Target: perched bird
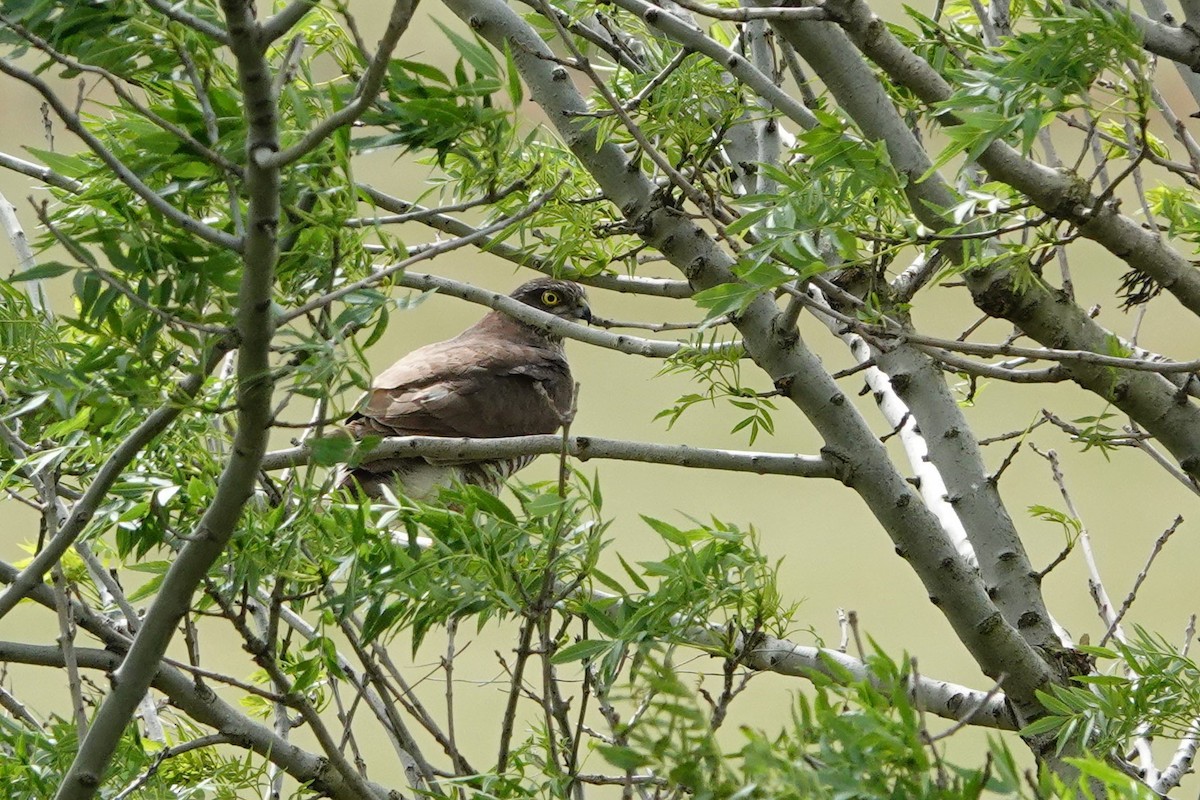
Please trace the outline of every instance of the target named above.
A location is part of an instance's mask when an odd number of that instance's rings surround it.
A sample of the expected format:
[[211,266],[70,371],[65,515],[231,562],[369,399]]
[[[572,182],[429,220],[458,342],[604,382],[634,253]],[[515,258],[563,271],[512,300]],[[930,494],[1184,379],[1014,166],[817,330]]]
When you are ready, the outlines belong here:
[[[368,435],[389,436],[415,435],[489,438],[557,432],[573,401],[574,386],[561,338],[495,310],[456,337],[414,350],[376,377],[362,407],[347,420],[347,427],[357,439]],[[450,462],[418,457],[385,458],[361,464],[349,472],[342,486],[357,486],[370,497],[382,497],[384,485],[410,497],[426,499],[455,480],[495,492],[506,479],[533,460],[533,456],[488,461]],[[535,308],[571,320],[592,320],[583,287],[569,281],[540,277],[518,287],[510,296]]]

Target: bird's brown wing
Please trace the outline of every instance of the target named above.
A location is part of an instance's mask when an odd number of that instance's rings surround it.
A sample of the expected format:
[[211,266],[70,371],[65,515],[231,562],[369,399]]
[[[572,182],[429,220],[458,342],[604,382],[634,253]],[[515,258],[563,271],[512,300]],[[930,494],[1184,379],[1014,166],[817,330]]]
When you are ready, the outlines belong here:
[[570,401],[571,379],[565,358],[558,349],[479,336],[461,337],[414,350],[376,378],[366,403],[350,422],[359,434],[492,437],[554,432],[560,426],[559,416],[546,397],[550,397],[562,412]]

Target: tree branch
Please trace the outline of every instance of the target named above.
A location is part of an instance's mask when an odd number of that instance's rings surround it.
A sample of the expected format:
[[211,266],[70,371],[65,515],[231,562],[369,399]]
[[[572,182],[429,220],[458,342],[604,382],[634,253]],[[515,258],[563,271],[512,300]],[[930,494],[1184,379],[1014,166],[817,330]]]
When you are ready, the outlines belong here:
[[818,6],[800,7],[734,8],[725,8],[705,4],[691,0],[672,0],[676,5],[703,16],[724,21],[743,22],[754,20],[762,20],[785,19],[797,21],[823,21],[828,19],[823,8]]
[[[591,276],[582,275],[572,276],[572,280],[589,286],[626,293],[675,298],[691,297],[693,291],[686,281],[634,276],[600,274]],[[386,194],[366,184],[359,183],[356,187],[378,206],[395,214],[420,214],[419,222],[440,231],[458,237],[468,237],[479,233],[480,229],[458,219]],[[481,236],[472,242],[480,249],[523,267],[527,267],[549,275],[557,274],[544,259],[489,236]],[[380,246],[367,245],[369,251],[386,251]]]
[[58,562],[84,530],[112,486],[132,460],[152,441],[169,426],[201,389],[208,374],[224,354],[226,348],[220,347],[211,355],[208,362],[195,374],[181,381],[167,402],[153,412],[117,446],[107,460],[99,468],[84,494],[74,505],[67,519],[37,555],[25,566],[0,598],[0,619],[5,615],[40,582],[47,571]]
[[[566,443],[567,454],[584,462],[594,458],[632,461],[685,467],[815,478],[838,478],[837,465],[822,456],[795,455],[697,448],[686,445],[673,445],[605,439],[586,436],[570,436]],[[389,437],[361,456],[365,463],[380,458],[400,456],[425,457],[462,461],[501,459],[525,455],[558,454],[563,446],[562,436],[554,434],[482,439],[424,436]],[[262,469],[270,471],[294,467],[311,462],[313,453],[310,444],[269,452],[263,458]]]
[[[163,665],[152,675],[152,687],[162,692],[185,714],[197,723],[213,728],[228,739],[230,743],[249,749],[281,768],[299,782],[338,800],[363,800],[362,795],[341,779],[325,759],[303,750],[279,736],[269,728],[253,721],[214,693],[177,669]],[[0,661],[63,668],[64,656],[57,647],[0,641]],[[109,651],[90,648],[77,648],[76,654],[80,667],[107,673],[116,672],[122,656]],[[371,785],[380,796],[387,796],[387,788]]]
[[146,0],[149,6],[163,15],[182,25],[202,34],[226,46],[230,45],[230,39],[227,31],[214,24],[180,9],[178,2],[173,3],[168,0]]
[[[774,323],[780,311],[773,298],[763,293],[749,301],[736,320],[748,351],[787,397],[805,413],[827,442],[825,456],[843,461],[849,471],[848,484],[860,494],[919,577],[962,641],[990,677],[1007,674],[1009,698],[1023,720],[1042,711],[1034,692],[1051,682],[1050,672],[1041,658],[1002,617],[988,597],[984,585],[956,553],[931,514],[892,465],[884,447],[825,370],[817,356],[792,332],[777,332]],[[731,270],[733,261],[700,226],[662,203],[662,193],[612,141],[601,143],[577,113],[589,109],[540,36],[499,0],[446,0],[446,6],[499,49],[510,48],[523,79],[577,158],[596,179],[602,190],[649,244],[661,251],[698,289],[737,282]]]
[[287,6],[261,23],[260,34],[264,42],[271,42],[284,36],[313,8],[317,6],[317,0],[293,0]]
[[543,312],[506,295],[430,274],[406,272],[395,282],[408,288],[435,291],[502,311],[507,315],[556,335],[628,354],[654,358],[666,358],[687,350],[709,351],[736,347],[736,342],[712,344],[695,344],[688,342],[658,340],[621,334],[613,334],[568,321],[548,312]]
[[139,178],[132,170],[112,154],[82,123],[78,116],[69,109],[47,83],[37,76],[23,69],[6,59],[0,58],[0,71],[34,88],[43,98],[70,131],[80,138],[95,155],[127,186],[152,207],[180,228],[224,249],[241,252],[243,244],[241,239],[212,227],[186,214],[168,202]]
[[20,159],[4,153],[0,153],[0,166],[27,176],[72,193],[77,193],[82,190],[83,186],[81,182],[61,175],[47,167]]
[[[739,653],[739,662],[752,669],[775,672],[784,675],[809,678],[814,674],[821,674],[842,684],[844,670],[856,681],[869,680],[885,693],[891,688],[883,685],[860,660],[836,650],[798,645],[783,639],[764,637]],[[971,725],[1015,731],[1017,726],[1005,696],[973,689],[922,675],[914,687],[914,701],[927,711],[949,720],[969,719]]]
[[973,376],[989,378],[1015,383],[1055,383],[1070,379],[1070,372],[1061,365],[1040,369],[1022,370],[984,363],[965,358],[949,351],[923,348],[925,352],[950,371],[966,373]]
[[105,698],[56,796],[57,800],[86,800],[95,794],[132,713],[151,682],[177,626],[190,608],[192,594],[226,545],[251,493],[270,430],[273,383],[269,354],[275,325],[271,305],[279,220],[280,175],[278,169],[257,165],[254,153],[274,149],[278,140],[277,111],[270,93],[270,73],[259,40],[252,8],[239,0],[222,0],[240,81],[248,125],[246,187],[248,198],[247,231],[242,254],[243,267],[236,305],[236,323],[240,341],[237,364],[237,427],[230,456],[218,481],[214,497],[166,575],[130,649],[114,676],[114,688]]
[[[297,161],[316,147],[336,130],[350,125],[362,115],[374,102],[386,77],[391,55],[401,36],[407,29],[419,0],[394,0],[387,26],[375,54],[359,82],[354,97],[340,109],[319,122],[296,144],[280,150],[264,150],[251,154],[252,162],[263,169],[277,169]],[[288,14],[289,9],[285,9],[277,18]]]

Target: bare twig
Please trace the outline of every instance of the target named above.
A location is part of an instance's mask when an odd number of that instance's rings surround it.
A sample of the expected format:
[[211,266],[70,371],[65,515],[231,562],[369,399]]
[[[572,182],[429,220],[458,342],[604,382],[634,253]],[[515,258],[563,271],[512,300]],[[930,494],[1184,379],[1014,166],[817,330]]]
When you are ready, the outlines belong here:
[[1169,539],[1183,522],[1183,517],[1177,515],[1171,524],[1156,540],[1144,566],[1137,576],[1133,586],[1110,623],[1106,632],[1099,642],[1099,647],[1104,647],[1110,638],[1115,632],[1124,616],[1132,605],[1142,584],[1145,580],[1153,563]]
[[[481,197],[435,208],[426,208],[393,198],[392,206],[406,205],[409,210],[386,215],[353,218],[346,220],[345,225],[352,228],[411,222],[424,222],[449,213],[459,212],[485,205],[492,204],[528,187],[530,178],[539,170],[540,164],[524,176],[501,188],[490,191]],[[376,193],[366,192],[373,200]]]
[[[456,733],[454,702],[454,661],[456,653],[455,642],[458,625],[457,617],[451,617],[446,624],[447,646],[441,663],[445,674],[446,732],[447,739],[451,748],[455,753],[459,750]],[[460,765],[457,759],[454,763],[456,774],[461,774],[459,770]]]
[[1103,584],[1087,528],[1078,512],[1071,495],[1067,488],[1057,452],[1052,449],[1044,452],[1031,443],[1030,448],[1049,462],[1054,482],[1058,486],[1067,508],[1068,515],[1079,523],[1078,541],[1084,554],[1089,573],[1089,589],[1102,621],[1124,642],[1124,636],[1116,618],[1113,604]]
[[40,730],[42,725],[17,698],[1,685],[0,688],[0,708],[2,708],[15,718],[33,730]]
[[[58,603],[58,619],[59,629],[58,646],[63,654],[76,730],[76,734],[81,740],[88,732],[88,715],[85,709],[78,663],[75,648],[75,627],[69,611],[67,583],[61,565],[56,563],[51,571],[53,578],[52,584]],[[47,509],[54,508],[57,504],[52,501],[46,504]]]
[[689,0],[672,0],[675,5],[710,18],[738,22],[744,22],[757,19],[770,20],[783,19],[801,21],[823,21],[829,18],[824,9],[818,6],[804,7],[756,7],[728,8],[713,6]]
[[77,193],[82,190],[83,184],[73,179],[63,176],[47,167],[20,159],[4,153],[0,153],[0,166],[27,176],[72,193]]

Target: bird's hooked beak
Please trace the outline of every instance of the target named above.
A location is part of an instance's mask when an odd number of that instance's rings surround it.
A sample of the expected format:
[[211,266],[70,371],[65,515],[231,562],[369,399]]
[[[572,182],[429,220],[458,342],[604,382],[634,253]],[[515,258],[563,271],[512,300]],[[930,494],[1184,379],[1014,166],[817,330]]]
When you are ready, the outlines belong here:
[[590,307],[587,303],[584,303],[575,309],[572,315],[574,318],[582,321],[590,325],[594,319]]

